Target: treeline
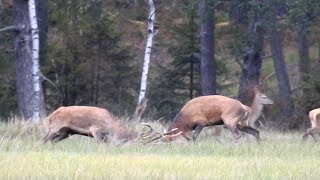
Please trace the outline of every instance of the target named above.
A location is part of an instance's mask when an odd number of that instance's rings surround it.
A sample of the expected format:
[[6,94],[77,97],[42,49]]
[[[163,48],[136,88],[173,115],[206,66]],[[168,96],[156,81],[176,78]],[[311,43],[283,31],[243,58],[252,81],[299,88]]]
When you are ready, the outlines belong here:
[[[158,32],[154,39],[148,83],[147,96],[149,100],[145,115],[155,118],[165,117],[169,121],[187,100],[197,96],[211,94],[221,94],[239,99],[246,104],[250,104],[253,96],[252,87],[259,85],[276,103],[264,114],[268,121],[285,128],[298,128],[304,126],[307,112],[311,109],[320,106],[320,86],[318,69],[320,57],[320,3],[316,0],[272,0],[264,1],[256,0],[234,1],[202,0],[195,1],[187,0],[156,0],[156,28]],[[37,0],[37,5],[40,39],[40,64],[45,108],[48,113],[60,106],[77,105],[89,105],[105,107],[115,114],[120,116],[132,114],[136,106],[142,68],[148,9],[148,4],[143,0],[110,0],[105,1],[95,0],[68,0],[44,1]],[[15,40],[18,33],[14,31],[0,31],[0,115],[5,118],[17,114],[21,115],[17,76],[24,73],[22,68],[17,71],[17,60]],[[15,3],[22,3],[18,0],[2,0],[0,10],[0,29],[11,26],[16,22],[17,14]]]

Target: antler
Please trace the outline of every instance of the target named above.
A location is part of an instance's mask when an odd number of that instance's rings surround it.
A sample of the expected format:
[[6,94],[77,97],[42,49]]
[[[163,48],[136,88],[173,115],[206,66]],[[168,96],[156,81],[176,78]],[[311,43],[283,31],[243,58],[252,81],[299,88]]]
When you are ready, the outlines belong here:
[[[144,125],[150,129],[148,130],[147,130],[141,133],[141,135],[139,135],[139,140],[143,143],[145,144],[150,143],[154,141],[162,138],[167,135],[168,135],[177,130],[179,129],[177,128],[173,129],[168,132],[162,133],[160,133],[154,130],[150,124],[146,123],[142,123],[140,124]],[[148,138],[152,137],[151,138],[151,139]]]

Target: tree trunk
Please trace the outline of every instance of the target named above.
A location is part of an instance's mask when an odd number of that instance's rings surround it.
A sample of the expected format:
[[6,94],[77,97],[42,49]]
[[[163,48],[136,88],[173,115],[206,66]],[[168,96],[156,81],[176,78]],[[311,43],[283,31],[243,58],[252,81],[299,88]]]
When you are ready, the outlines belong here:
[[318,48],[318,57],[317,58],[319,64],[320,62],[320,42],[319,40],[317,44]]
[[41,112],[43,112],[43,98],[41,80],[40,76],[39,55],[40,50],[39,41],[38,24],[37,20],[36,9],[35,0],[29,0],[28,2],[29,12],[29,16],[31,32],[31,52],[30,52],[32,60],[32,74],[33,94],[32,93],[33,99],[32,107],[33,111],[32,120],[34,122],[39,122],[39,121],[41,117]]
[[148,24],[147,39],[145,51],[144,61],[143,70],[142,74],[140,91],[139,98],[138,102],[141,102],[142,99],[145,98],[147,83],[147,79],[149,67],[150,58],[151,54],[152,44],[154,33],[154,25],[155,13],[155,9],[154,5],[153,0],[149,0],[149,7],[150,7],[149,11]]
[[18,103],[18,107],[19,115],[24,118],[27,119],[32,117],[32,110],[30,107],[30,103],[32,99],[31,95],[33,90],[32,81],[32,72],[31,74],[32,64],[29,62],[31,61],[27,49],[30,48],[30,41],[27,39],[30,39],[29,28],[28,10],[28,6],[27,1],[23,0],[15,0],[13,6],[15,13],[15,20],[14,24],[18,27],[19,31],[16,31],[15,40],[15,47],[16,69],[16,83]]
[[[47,42],[48,24],[47,4],[47,0],[36,0],[36,10],[38,26],[39,38],[40,44],[39,42],[40,47],[39,56],[39,62],[41,68],[41,62],[43,62],[46,57]],[[45,105],[45,100],[43,91],[44,92],[45,92],[42,85],[41,84],[40,99],[41,97],[40,117],[46,117],[47,115]]]
[[[308,31],[308,26],[302,23],[300,25],[299,23],[297,30],[298,39],[298,43],[299,59],[300,57],[299,64],[301,77],[301,81],[303,85],[303,87],[309,82],[308,74],[310,71],[310,65],[309,50]],[[305,94],[307,90],[304,87],[303,89],[303,94]]]
[[276,22],[277,17],[276,4],[275,4],[273,5],[272,5],[270,10],[271,12],[269,21],[270,25],[269,29],[270,33],[270,43],[273,60],[274,67],[277,79],[279,92],[279,97],[280,101],[283,106],[282,112],[280,118],[281,121],[285,121],[290,119],[289,117],[293,114],[294,108],[293,104],[291,100],[291,89],[289,79],[287,72],[286,65],[284,59],[282,41],[279,33],[277,29]]
[[216,65],[214,57],[214,7],[212,3],[210,3],[206,0],[200,0],[199,3],[200,30],[200,45],[201,67],[201,77],[202,95],[205,95],[216,94]]
[[240,78],[240,84],[238,97],[241,102],[247,105],[250,105],[253,99],[254,95],[252,91],[254,86],[258,86],[261,72],[262,59],[261,55],[263,48],[263,38],[264,34],[261,21],[262,19],[258,12],[253,10],[254,14],[253,16],[249,18],[248,32],[248,45],[244,59],[242,67],[242,74]]
[[155,10],[155,8],[153,0],[148,0],[149,8],[148,24],[147,37],[146,47],[145,51],[144,62],[141,80],[141,84],[138,102],[135,112],[133,117],[136,119],[140,119],[144,111],[146,106],[147,100],[145,97],[147,85],[147,81],[149,66],[150,59],[152,47],[153,37],[155,35],[154,30]]
[[[15,39],[15,47],[16,69],[16,83],[18,102],[19,115],[25,119],[32,119],[36,121],[40,119],[43,114],[43,109],[40,107],[44,107],[43,102],[41,102],[42,89],[40,80],[39,75],[39,69],[37,67],[37,63],[32,60],[34,54],[35,56],[35,60],[38,61],[37,56],[33,52],[34,48],[32,48],[32,40],[37,39],[37,37],[31,36],[35,34],[30,34],[30,32],[35,33],[35,28],[30,26],[30,19],[33,15],[29,16],[28,5],[28,1],[22,0],[14,0],[13,6],[15,13],[14,25],[19,28],[16,32]],[[37,45],[38,46],[36,42],[35,49],[38,49]],[[36,75],[35,77],[32,75]]]

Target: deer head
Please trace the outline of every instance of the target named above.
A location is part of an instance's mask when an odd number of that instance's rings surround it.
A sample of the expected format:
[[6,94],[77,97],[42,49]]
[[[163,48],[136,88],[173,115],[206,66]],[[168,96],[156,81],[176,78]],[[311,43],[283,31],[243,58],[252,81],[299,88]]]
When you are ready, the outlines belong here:
[[256,87],[254,88],[255,96],[253,102],[254,102],[265,105],[269,105],[274,103],[273,100],[272,100],[269,98]]

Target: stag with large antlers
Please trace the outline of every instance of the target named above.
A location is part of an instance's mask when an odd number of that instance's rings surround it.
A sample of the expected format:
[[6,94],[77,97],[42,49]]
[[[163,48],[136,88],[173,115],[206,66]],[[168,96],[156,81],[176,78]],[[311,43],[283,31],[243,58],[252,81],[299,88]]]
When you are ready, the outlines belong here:
[[312,137],[316,142],[317,140],[315,136],[315,135],[319,134],[320,130],[320,108],[316,108],[318,109],[314,109],[309,112],[309,117],[311,124],[311,126],[303,136],[303,140],[306,140],[309,136],[313,136]]
[[114,117],[105,109],[96,107],[84,106],[69,106],[67,107],[61,107],[56,110],[47,118],[47,123],[48,131],[47,135],[43,138],[44,142],[50,141],[53,142],[57,142],[62,140],[70,136],[75,134],[93,137],[99,141],[107,142],[110,137],[113,137],[123,141],[134,139],[138,137],[136,133],[129,131]]
[[247,106],[243,105],[240,101],[225,96],[217,95],[211,95],[207,96],[203,96],[195,98],[187,102],[176,116],[172,123],[168,129],[169,133],[164,134],[158,133],[160,135],[148,140],[150,142],[160,139],[167,141],[171,141],[180,135],[184,136],[187,140],[191,139],[190,134],[193,130],[192,138],[194,142],[204,127],[218,125],[223,125],[229,129],[232,133],[235,139],[238,140],[241,136],[238,130],[254,135],[259,142],[260,138],[259,131],[247,125],[247,120],[249,116],[251,109]]

